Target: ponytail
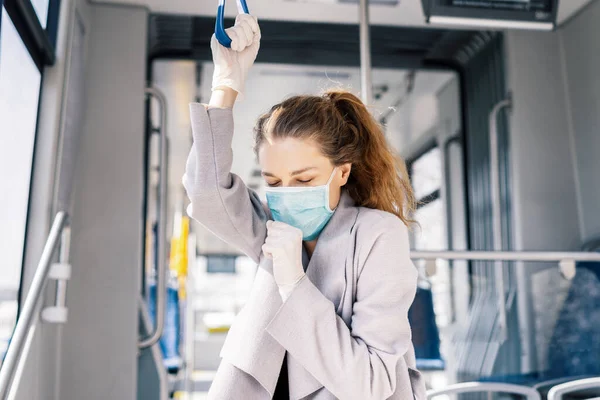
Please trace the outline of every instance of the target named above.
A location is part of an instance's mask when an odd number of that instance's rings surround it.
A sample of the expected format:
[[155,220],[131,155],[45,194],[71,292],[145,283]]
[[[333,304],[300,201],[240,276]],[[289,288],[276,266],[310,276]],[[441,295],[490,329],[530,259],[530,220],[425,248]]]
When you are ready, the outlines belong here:
[[310,138],[320,144],[322,152],[337,166],[348,163],[352,163],[352,168],[346,189],[357,205],[389,212],[397,216],[408,226],[414,222],[410,217],[415,208],[415,200],[405,164],[394,152],[386,140],[383,130],[359,98],[349,92],[342,90],[328,90],[321,96],[296,96],[276,105],[266,114],[260,117],[255,128],[255,152],[259,148],[265,137],[267,129],[272,137],[291,137],[303,139]]
[[360,205],[393,213],[401,219],[406,225],[410,225],[413,221],[410,217],[415,208],[415,200],[405,164],[394,152],[386,139],[381,125],[375,120],[362,101],[350,92],[335,90],[325,92],[325,97],[330,100],[348,126],[348,130],[355,136],[360,149],[358,156],[352,163],[352,171],[346,187],[354,201]]

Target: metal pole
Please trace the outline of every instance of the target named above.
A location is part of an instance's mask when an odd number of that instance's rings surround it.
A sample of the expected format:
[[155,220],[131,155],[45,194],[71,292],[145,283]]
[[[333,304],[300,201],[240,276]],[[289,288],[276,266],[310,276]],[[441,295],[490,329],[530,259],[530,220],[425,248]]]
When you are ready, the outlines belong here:
[[453,224],[452,215],[452,199],[450,195],[451,180],[450,178],[451,168],[449,152],[450,143],[458,138],[455,136],[450,137],[444,137],[439,140],[440,146],[440,151],[442,170],[442,175],[441,196],[444,202],[445,210],[447,238],[447,248],[451,251],[453,248],[453,229],[452,222]]
[[437,259],[460,260],[497,261],[520,261],[543,262],[559,262],[563,260],[569,260],[577,262],[582,261],[600,261],[600,253],[596,252],[562,252],[540,251],[462,251],[458,250],[452,251],[424,251],[412,250],[409,257],[414,260],[419,259]]
[[[13,400],[17,399],[17,395],[19,391],[19,387],[23,374],[25,367],[27,363],[26,357],[22,356],[18,360],[17,366],[13,375],[13,380],[10,387],[8,395],[4,400]],[[23,348],[23,355],[29,354],[37,329],[37,325],[33,324],[29,330]]]
[[371,104],[372,100],[372,79],[371,56],[369,17],[368,0],[359,0],[360,41],[360,51],[361,73],[361,95],[363,103],[367,105]]
[[520,363],[521,373],[526,374],[537,371],[537,363],[536,340],[533,308],[532,303],[530,274],[526,271],[526,267],[522,262],[515,264],[517,287],[517,293],[516,302],[519,328],[520,344],[521,348]]
[[30,287],[24,302],[0,372],[0,399],[4,400],[8,396],[14,375],[20,359],[25,354],[23,351],[27,340],[28,334],[36,316],[36,308],[41,297],[48,275],[51,265],[52,256],[59,241],[62,229],[67,219],[67,214],[61,211],[56,215]]
[[[506,99],[496,104],[489,116],[489,135],[490,171],[490,181],[492,209],[493,249],[496,251],[502,250],[502,217],[500,186],[499,174],[498,145],[497,116],[502,109],[512,105],[511,99]],[[500,336],[500,342],[504,342],[507,338],[507,316],[505,295],[506,291],[504,277],[504,270],[501,261],[495,261],[495,276],[496,290],[498,298],[499,312]]]
[[158,259],[156,283],[156,311],[155,326],[151,334],[146,338],[140,341],[138,345],[140,349],[146,348],[151,346],[158,342],[163,333],[166,309],[165,305],[166,301],[167,257],[166,251],[167,231],[166,233],[167,217],[167,193],[168,187],[167,164],[167,134],[166,130],[167,118],[167,103],[166,98],[161,91],[155,88],[146,88],[146,94],[155,97],[159,102],[161,111],[160,128],[160,149],[159,186],[160,204],[157,233],[158,249]]
[[[450,128],[448,121],[446,120],[444,125],[446,129],[442,133],[438,140],[440,148],[440,162],[442,166],[442,183],[440,189],[440,194],[443,201],[446,226],[446,233],[447,247],[450,251],[454,249],[453,240],[454,231],[453,227],[452,198],[450,190],[451,184],[450,174],[451,170],[449,152],[449,146],[452,141],[457,139],[457,136],[449,136]],[[453,276],[453,260],[448,260],[447,266],[449,271],[448,275],[450,280],[449,291],[449,309],[451,317],[451,321],[454,322],[456,317],[454,284],[452,284]]]

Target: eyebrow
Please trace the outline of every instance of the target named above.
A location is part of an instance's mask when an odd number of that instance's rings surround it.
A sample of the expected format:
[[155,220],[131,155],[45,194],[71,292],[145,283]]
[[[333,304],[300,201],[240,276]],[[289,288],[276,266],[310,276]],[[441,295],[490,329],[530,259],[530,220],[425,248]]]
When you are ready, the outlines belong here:
[[[315,167],[306,167],[308,168],[303,168],[303,169],[292,172],[291,175],[292,176],[298,175],[313,169],[318,169]],[[262,174],[263,176],[274,177],[272,178],[277,178],[275,175],[269,172],[265,171],[263,171]]]

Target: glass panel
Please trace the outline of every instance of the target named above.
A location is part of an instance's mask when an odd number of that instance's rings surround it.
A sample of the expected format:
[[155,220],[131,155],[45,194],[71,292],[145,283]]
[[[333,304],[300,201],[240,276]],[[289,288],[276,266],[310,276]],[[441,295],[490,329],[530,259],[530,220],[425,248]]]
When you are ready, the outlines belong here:
[[[443,359],[449,359],[448,355],[450,351],[452,340],[451,326],[452,318],[451,273],[448,261],[440,259],[428,262],[421,260],[414,262],[420,269],[419,289],[423,297],[425,292],[431,290],[433,310],[435,317],[435,324],[439,331],[440,349]],[[415,248],[422,250],[442,250],[447,248],[447,236],[444,222],[445,218],[443,202],[440,198],[418,209],[415,213],[415,218],[421,227],[415,229]],[[443,387],[446,383],[443,374],[436,377]],[[429,341],[434,336],[429,336]]]
[[207,255],[207,273],[236,273],[236,256],[225,256],[211,255]]
[[440,152],[439,148],[436,147],[418,158],[412,165],[412,183],[417,199],[420,200],[425,196],[430,194],[441,187],[442,177],[442,170]]
[[41,76],[19,36],[7,13],[4,9],[2,13],[0,44],[0,188],[0,222],[0,252],[2,259],[0,266],[0,358],[2,360],[16,320],[18,295],[21,275],[30,184]]
[[46,27],[48,16],[48,14],[49,0],[31,0],[31,2],[34,8],[40,22],[43,28],[47,28]]
[[420,226],[416,230],[414,247],[420,250],[443,250],[447,248],[447,241],[444,221],[445,217],[443,206],[441,199],[437,199],[426,205],[418,209],[415,213],[415,218]]

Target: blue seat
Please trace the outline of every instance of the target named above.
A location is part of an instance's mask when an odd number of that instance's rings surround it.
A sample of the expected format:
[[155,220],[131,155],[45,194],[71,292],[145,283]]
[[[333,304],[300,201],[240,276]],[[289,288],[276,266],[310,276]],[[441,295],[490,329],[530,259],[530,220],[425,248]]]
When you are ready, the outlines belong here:
[[580,262],[577,266],[577,272],[557,321],[554,333],[549,344],[548,355],[548,363],[549,369],[547,373],[550,378],[558,378],[568,376],[591,375],[600,375],[600,262]]
[[408,317],[411,325],[412,333],[412,339],[415,350],[417,365],[418,370],[443,370],[445,367],[445,363],[441,356],[439,331],[437,326],[433,304],[433,298],[431,290],[428,288],[418,287],[414,301],[408,312]]
[[544,398],[551,387],[559,383],[581,378],[600,375],[600,309],[600,262],[579,262],[576,267],[577,271],[557,320],[553,334],[548,346],[547,370],[524,375],[511,375],[484,377],[480,381],[511,383],[536,387]]
[[[164,360],[164,365],[168,372],[176,374],[181,366],[182,360],[180,353],[181,323],[180,325],[180,306],[177,286],[169,284],[167,288],[166,309],[165,321],[163,333],[160,340],[160,345]],[[156,309],[156,283],[151,283],[148,287],[149,298],[148,305],[149,313],[153,324],[155,323]]]

